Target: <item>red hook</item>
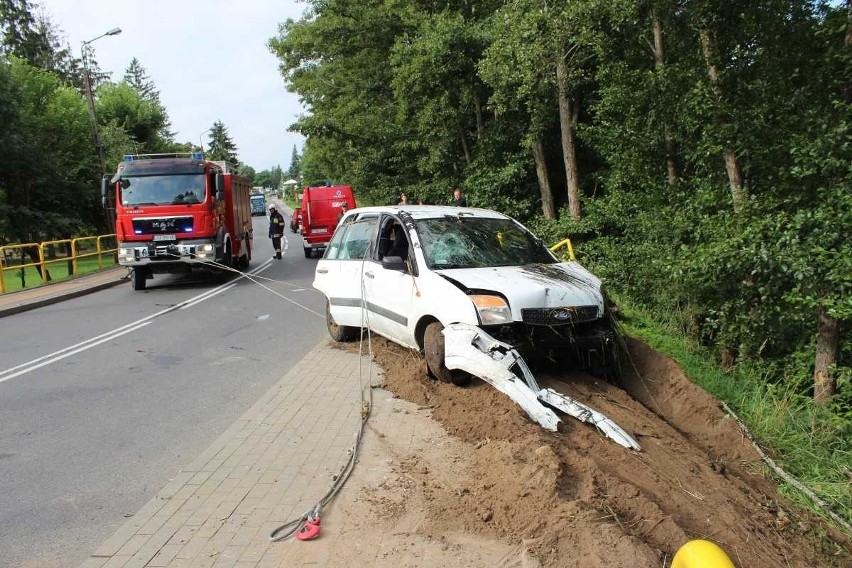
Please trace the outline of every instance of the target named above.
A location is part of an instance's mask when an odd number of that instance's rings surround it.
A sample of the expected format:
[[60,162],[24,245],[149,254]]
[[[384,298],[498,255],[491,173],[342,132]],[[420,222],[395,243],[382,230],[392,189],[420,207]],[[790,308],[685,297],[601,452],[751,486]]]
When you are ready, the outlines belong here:
[[310,516],[307,520],[304,526],[296,534],[296,538],[301,541],[313,540],[319,536],[320,532],[320,523],[321,521],[319,516]]

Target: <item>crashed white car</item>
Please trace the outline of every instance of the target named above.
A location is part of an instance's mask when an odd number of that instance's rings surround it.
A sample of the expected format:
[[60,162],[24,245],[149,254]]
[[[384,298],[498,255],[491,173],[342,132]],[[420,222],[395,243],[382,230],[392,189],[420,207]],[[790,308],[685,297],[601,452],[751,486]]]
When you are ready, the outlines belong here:
[[612,376],[617,372],[616,339],[607,314],[600,280],[576,262],[563,262],[521,224],[507,216],[489,209],[405,205],[353,209],[343,218],[317,267],[313,284],[327,298],[327,326],[334,341],[355,340],[363,327],[411,349],[424,351],[429,372],[438,379],[462,385],[470,379],[468,374],[444,366],[444,327],[457,323],[477,326],[496,339],[511,346],[530,361],[570,359],[597,375]]

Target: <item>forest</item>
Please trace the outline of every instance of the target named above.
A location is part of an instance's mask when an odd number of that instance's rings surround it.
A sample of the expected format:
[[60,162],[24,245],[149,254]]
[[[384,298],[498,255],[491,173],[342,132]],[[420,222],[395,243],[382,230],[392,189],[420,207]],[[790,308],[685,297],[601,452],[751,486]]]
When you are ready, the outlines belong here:
[[299,96],[306,113],[291,127],[307,138],[300,164],[305,179],[353,183],[359,196],[372,202],[395,203],[400,192],[427,203],[449,204],[453,188],[462,188],[470,205],[495,209],[514,216],[551,244],[570,236],[581,262],[602,276],[612,297],[685,338],[718,362],[731,383],[749,383],[732,403],[740,410],[760,398],[758,414],[777,414],[779,422],[804,421],[803,432],[790,446],[821,445],[838,460],[823,481],[837,490],[849,513],[852,413],[852,143],[849,124],[852,99],[852,2],[785,0],[572,0],[311,0],[303,18],[283,22],[269,43],[288,89]]

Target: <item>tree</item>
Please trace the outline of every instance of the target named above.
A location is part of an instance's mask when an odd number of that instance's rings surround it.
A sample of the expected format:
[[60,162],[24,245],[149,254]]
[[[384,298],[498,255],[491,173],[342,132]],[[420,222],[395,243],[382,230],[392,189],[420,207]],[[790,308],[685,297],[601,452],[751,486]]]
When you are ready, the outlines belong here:
[[239,175],[249,180],[250,184],[255,185],[256,172],[254,168],[246,164],[241,164],[237,170]]
[[294,179],[298,181],[301,175],[301,156],[296,145],[294,144],[289,167],[287,171],[288,179]]
[[[151,100],[145,98],[127,83],[123,82],[118,84],[112,83],[105,83],[98,89],[97,114],[100,123],[106,126],[112,125],[126,132],[134,147],[120,149],[119,157],[122,153],[157,153],[163,151],[171,144],[171,140],[162,134],[168,122],[163,107]],[[105,146],[108,154],[112,149]]]
[[0,106],[0,120],[5,120],[9,133],[0,138],[0,150],[4,157],[4,167],[0,172],[0,185],[6,200],[2,205],[3,229],[6,238],[16,242],[34,242],[70,236],[105,226],[97,185],[92,180],[98,178],[96,156],[91,150],[90,138],[91,126],[84,101],[76,90],[63,84],[55,74],[38,69],[13,56],[8,62],[0,62],[1,76],[11,88],[14,113],[4,115]]
[[210,129],[207,154],[208,159],[215,160],[223,160],[228,162],[237,168],[241,163],[238,159],[237,154],[237,147],[231,138],[226,127],[222,121],[216,121]]

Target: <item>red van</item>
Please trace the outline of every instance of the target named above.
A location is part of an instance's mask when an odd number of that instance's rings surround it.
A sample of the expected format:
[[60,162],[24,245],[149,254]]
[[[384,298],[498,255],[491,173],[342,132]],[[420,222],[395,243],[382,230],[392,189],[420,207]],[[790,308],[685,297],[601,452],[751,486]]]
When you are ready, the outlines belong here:
[[303,238],[303,250],[306,258],[311,258],[314,251],[322,253],[331,239],[338,222],[339,215],[344,204],[350,209],[354,209],[356,205],[353,192],[351,186],[341,185],[336,186],[329,185],[317,187],[308,187],[304,189],[302,198],[300,230]]

